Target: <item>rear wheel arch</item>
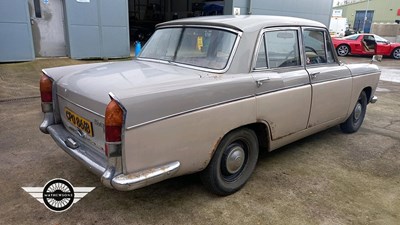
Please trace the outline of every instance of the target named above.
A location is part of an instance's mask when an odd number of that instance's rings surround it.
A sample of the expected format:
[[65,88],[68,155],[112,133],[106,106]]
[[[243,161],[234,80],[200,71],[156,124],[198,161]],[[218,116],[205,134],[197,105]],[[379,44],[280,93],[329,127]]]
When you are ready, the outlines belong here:
[[232,129],[227,132],[221,137],[218,140],[214,145],[210,156],[211,159],[222,139],[232,132],[245,128],[252,130],[256,135],[258,139],[258,143],[259,147],[267,150],[268,152],[270,149],[270,139],[271,141],[270,134],[270,128],[268,123],[264,122],[256,122],[254,123],[248,124],[240,126]]
[[372,92],[372,88],[370,87],[366,87],[361,91],[364,91],[366,94],[368,102],[369,104],[369,100],[370,102],[372,95],[371,97]]

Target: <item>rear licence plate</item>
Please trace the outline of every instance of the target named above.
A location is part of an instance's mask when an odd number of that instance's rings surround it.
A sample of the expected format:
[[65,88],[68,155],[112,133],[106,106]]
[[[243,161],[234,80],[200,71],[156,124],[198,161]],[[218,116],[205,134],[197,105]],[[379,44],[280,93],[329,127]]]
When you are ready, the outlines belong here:
[[66,118],[69,122],[80,130],[88,134],[93,137],[93,133],[92,122],[80,116],[67,108],[65,108],[65,112]]

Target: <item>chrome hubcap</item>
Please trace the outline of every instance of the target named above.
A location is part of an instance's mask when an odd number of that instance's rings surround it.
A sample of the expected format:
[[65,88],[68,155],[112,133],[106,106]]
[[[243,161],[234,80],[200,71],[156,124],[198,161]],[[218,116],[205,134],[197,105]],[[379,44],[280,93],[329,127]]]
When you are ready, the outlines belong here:
[[233,174],[239,171],[242,167],[244,163],[245,159],[245,153],[244,149],[240,146],[234,146],[230,151],[226,159],[226,170],[231,174]]
[[362,111],[362,105],[359,103],[357,103],[357,104],[354,111],[354,119],[357,120],[359,119]]

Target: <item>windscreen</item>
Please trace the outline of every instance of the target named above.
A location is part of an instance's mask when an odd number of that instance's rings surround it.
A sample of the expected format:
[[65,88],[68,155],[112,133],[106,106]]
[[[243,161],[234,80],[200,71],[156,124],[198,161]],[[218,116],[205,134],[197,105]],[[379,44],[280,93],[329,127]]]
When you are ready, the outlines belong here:
[[228,62],[234,46],[237,34],[224,30],[209,28],[168,28],[160,29],[155,32],[141,52],[138,58],[144,58],[168,61],[183,64],[211,69],[220,70],[225,68]]

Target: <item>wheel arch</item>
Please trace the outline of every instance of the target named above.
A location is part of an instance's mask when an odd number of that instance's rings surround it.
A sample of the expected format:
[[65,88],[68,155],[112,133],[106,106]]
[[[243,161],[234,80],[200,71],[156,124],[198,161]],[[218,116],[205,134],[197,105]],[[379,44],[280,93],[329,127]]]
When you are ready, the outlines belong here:
[[360,93],[360,95],[363,90],[366,94],[367,96],[367,105],[371,99],[372,95],[371,97],[372,93],[372,88],[368,86],[369,87],[365,87]]
[[246,128],[251,130],[256,134],[258,141],[259,148],[264,149],[262,150],[270,151],[270,143],[271,139],[270,134],[270,129],[269,125],[265,122],[259,122],[261,121],[253,123],[244,125],[234,128],[227,132],[221,137],[218,139],[217,143],[214,144],[212,151],[211,157],[213,156],[218,146],[222,139],[228,135],[230,133],[240,129]]

